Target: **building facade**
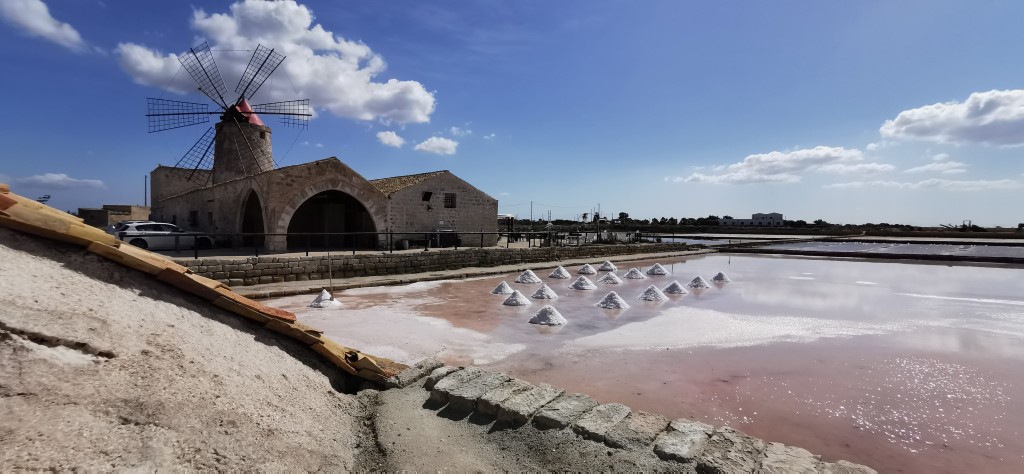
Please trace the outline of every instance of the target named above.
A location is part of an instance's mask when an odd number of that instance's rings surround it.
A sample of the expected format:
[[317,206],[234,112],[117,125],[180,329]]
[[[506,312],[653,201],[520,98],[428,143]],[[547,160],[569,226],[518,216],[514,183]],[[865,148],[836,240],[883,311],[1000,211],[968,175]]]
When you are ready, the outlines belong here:
[[759,227],[782,227],[784,224],[783,214],[779,213],[754,213],[751,219],[721,219],[720,224],[724,226]]

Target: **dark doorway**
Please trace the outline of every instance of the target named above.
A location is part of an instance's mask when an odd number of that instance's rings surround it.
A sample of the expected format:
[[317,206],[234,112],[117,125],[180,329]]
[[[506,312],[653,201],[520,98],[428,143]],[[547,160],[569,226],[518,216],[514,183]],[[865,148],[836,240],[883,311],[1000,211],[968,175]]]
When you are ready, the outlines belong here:
[[307,247],[312,248],[357,249],[376,249],[377,240],[375,235],[311,235],[313,234],[367,232],[376,232],[376,228],[368,211],[359,201],[344,192],[332,190],[319,193],[306,200],[296,211],[289,222],[287,242],[289,250],[301,250]]
[[[241,229],[241,233],[252,233],[265,234],[265,229],[262,206],[259,198],[254,191],[251,190],[243,206]],[[242,245],[246,247],[253,247],[257,246],[262,247],[265,239],[263,235],[248,235],[242,237]]]

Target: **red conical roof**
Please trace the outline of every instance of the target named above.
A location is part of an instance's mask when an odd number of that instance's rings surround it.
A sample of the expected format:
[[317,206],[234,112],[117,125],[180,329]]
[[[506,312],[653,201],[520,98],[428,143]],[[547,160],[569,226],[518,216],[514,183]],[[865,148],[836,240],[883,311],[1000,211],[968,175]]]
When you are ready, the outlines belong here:
[[249,123],[258,125],[265,126],[265,125],[256,113],[252,109],[250,105],[244,97],[236,106],[237,110],[248,118]]

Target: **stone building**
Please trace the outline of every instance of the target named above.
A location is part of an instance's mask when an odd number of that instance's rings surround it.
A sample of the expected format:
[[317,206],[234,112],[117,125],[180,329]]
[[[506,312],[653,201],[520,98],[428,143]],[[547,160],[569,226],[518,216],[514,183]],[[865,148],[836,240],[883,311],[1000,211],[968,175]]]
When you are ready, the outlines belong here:
[[[220,244],[236,246],[258,246],[270,252],[315,248],[378,249],[389,244],[387,232],[409,234],[396,240],[417,240],[426,233],[449,228],[454,231],[496,232],[497,201],[447,171],[441,171],[369,181],[334,157],[307,163],[274,169],[270,151],[270,129],[260,123],[239,123],[221,122],[218,127],[212,170],[178,168],[159,166],[151,173],[152,219],[173,223],[186,230],[212,234]],[[467,245],[481,245],[478,236],[464,238]],[[482,245],[495,245],[497,237],[488,235]],[[346,236],[316,235],[324,233],[360,233]],[[237,233],[262,234],[246,236],[229,235]]]
[[85,224],[100,228],[105,228],[118,222],[128,220],[148,220],[150,216],[150,208],[145,206],[125,205],[104,205],[100,208],[79,208],[77,215],[84,220]]
[[767,227],[782,227],[784,224],[783,214],[779,213],[754,213],[751,219],[720,219],[721,225],[726,226]]

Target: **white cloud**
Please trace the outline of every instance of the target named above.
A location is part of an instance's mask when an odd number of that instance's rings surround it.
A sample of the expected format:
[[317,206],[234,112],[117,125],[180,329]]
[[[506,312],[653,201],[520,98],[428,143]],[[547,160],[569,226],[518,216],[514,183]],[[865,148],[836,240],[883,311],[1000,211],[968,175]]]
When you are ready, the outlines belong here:
[[430,138],[418,144],[414,148],[414,150],[442,155],[452,155],[456,153],[458,142],[447,138],[439,137],[430,137]]
[[[362,42],[348,40],[327,30],[321,24],[314,24],[312,10],[291,0],[276,2],[257,0],[245,0],[231,5],[229,13],[207,13],[201,9],[194,11],[191,26],[210,41],[212,50],[251,50],[259,43],[288,57],[273,75],[283,80],[268,81],[258,93],[256,102],[269,102],[305,98],[317,109],[324,109],[337,116],[362,120],[380,120],[385,122],[418,123],[428,122],[436,104],[434,97],[420,82],[378,78],[387,69],[384,59]],[[180,66],[176,54],[166,54],[134,43],[121,43],[116,50],[122,68],[139,83],[178,92],[194,91],[196,87],[185,73],[177,74]],[[219,68],[229,89],[242,74],[249,59],[248,55],[215,53]]]
[[865,147],[867,151],[875,151],[881,147],[878,143],[870,143]]
[[85,44],[77,30],[69,24],[59,21],[52,17],[46,4],[41,0],[1,0],[0,5],[0,16],[4,17],[8,22],[20,28],[29,35],[43,38],[75,51],[81,51],[85,50]]
[[682,181],[722,184],[779,183],[795,183],[801,180],[801,173],[812,170],[836,173],[867,173],[893,170],[891,165],[876,163],[858,163],[864,159],[861,150],[838,147],[819,146],[811,149],[804,149],[787,152],[774,151],[769,153],[749,155],[743,161],[725,166],[719,166],[712,169],[723,173],[713,175],[694,173]]
[[323,148],[325,146],[321,143],[317,143],[316,142],[315,147],[319,148]]
[[970,143],[1003,146],[1015,146],[1024,145],[1024,90],[995,90],[973,93],[963,102],[948,102],[929,105],[900,112],[895,119],[888,120],[880,127],[880,132],[883,137],[899,139],[917,139],[943,143],[961,144]]
[[491,133],[482,137],[486,140],[491,140],[495,138],[496,136],[496,134],[495,133]]
[[938,162],[934,162],[904,170],[904,172],[910,173],[929,172],[939,172],[945,174],[952,174],[965,172],[968,165],[965,163],[953,161],[940,161]]
[[449,129],[449,133],[453,136],[459,137],[461,136],[472,135],[473,131],[467,128],[462,128],[454,126]]
[[932,156],[931,159],[933,161],[944,161],[949,159],[950,155],[946,153],[939,153],[937,154]]
[[44,173],[44,174],[14,179],[14,182],[28,186],[63,189],[84,188],[105,189],[107,188],[103,181],[90,179],[80,179],[74,178],[62,173]]
[[916,182],[878,181],[860,181],[832,184],[823,186],[824,188],[839,189],[859,189],[873,187],[914,190],[925,189],[933,189],[949,191],[983,191],[1017,189],[1024,187],[1024,182],[1009,179],[997,180],[956,180],[938,179],[934,178]]
[[393,147],[397,148],[401,148],[404,144],[405,140],[401,137],[394,131],[381,131],[376,134],[377,139],[384,145]]

